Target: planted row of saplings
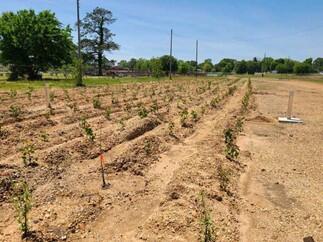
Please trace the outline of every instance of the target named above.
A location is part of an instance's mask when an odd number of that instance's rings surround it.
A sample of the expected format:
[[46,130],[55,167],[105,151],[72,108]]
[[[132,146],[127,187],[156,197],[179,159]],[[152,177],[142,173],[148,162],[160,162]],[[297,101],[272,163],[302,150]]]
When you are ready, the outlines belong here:
[[[188,117],[189,115],[187,110],[185,109],[180,112],[181,119],[181,123],[183,127],[187,127],[189,126],[187,123]],[[142,118],[146,117],[148,114],[148,112],[142,104],[141,105],[138,110],[138,115]],[[196,111],[192,110],[191,113],[192,118],[193,122],[196,122],[198,120],[198,116]],[[49,136],[46,132],[42,131],[41,134],[42,139],[47,141],[48,143],[48,139],[47,137]],[[154,112],[158,111],[158,106],[159,105],[155,104],[151,107]],[[119,122],[122,128],[124,126],[124,122],[126,119],[121,118]],[[169,127],[171,134],[172,132],[174,124],[171,121]],[[80,134],[74,133],[76,134],[75,137],[68,137],[71,139],[80,137]],[[214,107],[214,99],[212,104],[212,101],[210,105]],[[230,90],[229,88],[229,92],[230,94]],[[107,117],[108,119],[110,118],[108,117]]]
[[[233,125],[231,125],[224,130],[225,151],[225,155],[228,160],[236,162],[238,158],[239,154],[239,148],[236,144],[236,140],[238,135],[243,129],[243,122],[245,113],[247,112],[250,104],[250,99],[252,92],[252,88],[250,78],[247,85],[247,90],[242,100],[239,116],[238,116]],[[204,192],[201,192],[200,197],[200,220],[201,228],[200,237],[201,241],[208,242],[215,242],[217,239],[217,235],[215,226],[213,220],[211,216],[210,210],[207,205]],[[220,164],[217,169],[217,173],[219,181],[219,189],[224,192],[231,196],[232,194],[229,188],[230,184],[230,178],[232,174],[232,170],[225,168]],[[231,93],[235,91],[235,88],[227,92]]]
[[[20,108],[15,106],[11,106],[9,111],[11,116],[16,119],[19,119],[20,121],[21,114],[22,112]],[[102,109],[102,105],[99,99],[95,97],[94,99],[93,97],[93,106],[95,110],[98,109]],[[87,118],[90,118],[101,115],[98,111],[91,114],[91,112],[86,111]],[[108,120],[113,112],[112,110],[109,106],[105,111],[105,116],[106,116]],[[31,115],[30,119],[34,119],[40,116],[45,115],[43,114],[36,114],[32,116]],[[73,107],[69,107],[73,110],[73,115],[78,109],[78,108],[75,104]],[[6,123],[2,122],[1,124],[2,126]],[[126,107],[128,106],[132,104],[127,104]],[[46,114],[45,117],[49,118]],[[54,119],[57,120],[56,116]],[[141,104],[141,102],[137,102],[140,104]],[[117,111],[118,111],[118,109],[114,110]],[[57,112],[55,109],[55,113]],[[33,126],[32,124],[29,126]],[[156,100],[152,101],[155,102],[155,101]],[[132,107],[131,105],[130,108]]]
[[[8,92],[7,95],[7,99],[3,94],[1,97],[1,103],[5,103],[3,102],[8,101],[11,103],[16,100],[23,99],[27,97],[30,102],[32,100],[37,102],[33,104],[35,104],[38,102],[42,103],[41,99],[42,95],[38,93],[40,92],[34,93],[34,88],[29,86],[24,96],[24,94],[20,95],[18,95],[17,91],[13,89]],[[50,91],[49,94],[49,99],[53,104],[54,100],[69,99],[70,94],[69,94],[67,89],[63,89],[64,94],[62,95],[58,95],[54,91]],[[129,84],[126,84],[127,88],[119,88],[119,91],[115,92],[118,94],[126,95],[128,90],[133,90],[133,88],[129,88]],[[82,91],[85,89],[80,89],[80,95],[76,98],[81,102],[83,101],[85,104],[87,100],[81,100],[83,96],[83,99],[87,99],[86,95],[86,91]],[[114,92],[113,90],[109,90],[113,88],[107,88],[106,90],[102,92],[97,94],[102,96],[109,95],[113,96]],[[135,89],[140,90],[142,90],[143,87],[146,92],[146,90],[147,84],[143,85],[139,85],[139,86],[134,85]],[[164,87],[159,84],[155,84],[153,85],[152,85],[151,89],[154,93],[155,87],[159,87],[157,88]],[[174,87],[174,83],[168,83],[168,85],[172,84]],[[30,103],[23,102],[27,104],[25,105],[30,105]],[[73,93],[74,98],[75,97],[75,93]],[[200,81],[201,84],[204,81]],[[192,85],[196,85],[194,82]],[[94,92],[91,89],[92,93]],[[210,81],[207,82],[211,83]]]
[[[229,125],[224,131],[225,151],[225,157],[229,160],[238,163],[238,159],[240,152],[238,145],[236,144],[238,135],[243,131],[244,117],[249,108],[250,104],[250,100],[252,93],[252,85],[249,77],[247,84],[247,89],[242,99],[239,115],[238,115],[233,124]],[[230,179],[229,179],[231,172],[229,169],[225,169],[220,165],[218,168],[218,175],[220,182],[220,189],[230,194],[231,193],[228,188],[229,187]]]
[[[175,124],[172,120],[168,124],[168,130],[163,129],[159,129],[158,131],[144,137],[141,137],[129,146],[129,152],[124,153],[119,157],[117,157],[110,163],[106,165],[111,169],[109,170],[121,171],[130,169],[135,174],[143,174],[144,168],[153,162],[152,153],[158,152],[156,145],[159,146],[162,140],[167,140],[167,136],[176,137]],[[199,114],[195,111],[198,108],[196,107],[190,111],[186,107],[179,113],[180,117],[180,127],[189,128],[193,128],[194,124],[200,119],[203,114]],[[138,147],[143,147],[141,153]],[[210,105],[209,108],[213,108]],[[153,139],[156,142],[152,142]]]
[[[88,122],[83,118],[81,118],[80,123],[80,127],[83,131],[84,133],[91,142],[94,142],[95,136],[93,130]],[[27,165],[32,165],[36,163],[34,161],[33,163],[32,155],[34,152],[34,145],[26,145],[28,146],[24,147],[24,151],[29,158],[24,160]],[[181,112],[180,113],[180,118],[182,127],[188,127],[187,123],[188,117],[189,114],[187,109],[186,108]],[[191,113],[191,117],[193,122],[197,122],[198,120],[198,115],[196,111],[192,110]],[[44,141],[48,141],[49,137],[48,138],[48,134],[44,133],[40,136]],[[169,131],[172,135],[173,134],[173,130],[174,124],[170,121],[169,127]],[[147,115],[142,113],[142,109],[141,111],[139,111],[138,115],[142,118],[146,117]],[[121,138],[120,142],[124,141]],[[73,150],[73,147],[69,147],[72,148]],[[118,136],[120,135],[115,135]],[[103,137],[106,138],[108,137]]]
[[[183,112],[181,112],[181,117],[182,123],[183,125],[181,126],[185,126],[185,125],[187,118],[188,115],[187,110],[183,110]],[[141,107],[138,112],[138,115],[142,118],[146,117],[147,115],[147,111],[143,108],[145,107]],[[193,111],[191,112],[192,118],[193,120],[197,121],[197,115],[195,111]],[[49,136],[46,134],[42,134],[43,139],[46,140],[48,139],[46,138],[45,137]],[[171,128],[171,125],[170,126]]]
[[[17,218],[20,228],[22,232],[22,237],[25,238],[31,234],[30,231],[28,215],[32,207],[32,195],[28,185],[26,181],[21,181],[13,184],[14,191],[13,196],[13,200],[14,206],[16,210]],[[133,139],[141,135],[147,131],[152,129],[158,125],[158,122],[154,121],[147,120],[143,120],[143,123],[134,128],[133,130],[127,133],[115,135],[116,137],[120,137],[119,140],[113,139],[115,143],[110,145],[114,146],[118,144],[121,143],[126,139]],[[28,144],[21,149],[21,158],[24,165],[30,167],[34,167],[38,165],[37,162],[38,160],[35,154],[34,144]],[[88,140],[94,143],[96,139],[96,136],[93,131],[91,127],[85,119],[81,119],[79,124],[84,133]],[[108,148],[111,149],[112,147]]]
[[[67,89],[63,89],[64,93],[63,95],[57,96],[54,92],[50,92],[49,94],[49,98],[51,102],[52,102],[58,98],[60,100],[62,99],[71,100],[70,97],[69,93]],[[104,96],[109,95],[113,96],[114,92],[112,91],[109,92],[109,88],[106,89],[108,90],[95,94],[98,96]],[[17,97],[17,91],[13,90],[11,90],[11,91],[9,94],[10,98],[10,102]],[[28,97],[28,98],[30,101],[33,96],[34,98],[33,94],[32,96],[33,88],[30,88],[26,93]],[[81,96],[77,98],[80,101],[82,101],[82,98],[79,98],[81,97],[85,97],[83,98],[87,99],[85,90],[84,92],[81,88],[80,95]],[[126,92],[119,91],[119,95],[120,94],[126,95],[126,93],[128,89],[123,88],[120,90],[125,90]],[[142,90],[141,87],[143,86],[138,86],[137,89],[137,91],[141,91]],[[150,89],[154,92],[155,89]],[[72,95],[75,96],[75,93]],[[39,98],[36,99],[39,100]]]
[[[200,222],[201,226],[200,233],[200,240],[206,242],[215,242],[217,239],[217,235],[216,230],[211,214],[210,210],[206,202],[205,194],[203,191],[199,194]],[[220,190],[224,191],[231,195],[230,191],[228,190],[230,171],[223,168],[220,164],[217,171],[220,182]],[[233,95],[237,88],[235,85],[239,80],[235,80],[229,87],[227,91],[223,96],[223,98],[227,96]],[[225,141],[232,144],[232,139],[233,139],[232,135],[231,130],[225,130]],[[219,97],[211,100],[211,106],[216,108],[219,101]],[[235,125],[239,126],[243,124],[240,123]]]
[[[12,105],[10,108],[9,112],[9,116],[10,116],[16,119],[20,118],[21,120],[22,109],[23,108],[17,105]],[[67,89],[64,89],[64,99],[69,102],[72,102],[72,104],[69,104],[70,108],[74,108],[71,106],[75,106],[73,103],[75,104],[75,100],[74,103],[71,99]],[[53,92],[50,92],[49,97],[49,101],[52,103],[54,100],[55,96]],[[137,97],[136,98],[137,94],[135,93],[133,94],[135,94],[133,99],[137,99],[142,97],[141,96]],[[118,101],[113,98],[115,97],[112,97],[111,103],[117,102]],[[84,93],[83,93],[80,95],[86,99],[88,99],[88,97],[85,97]],[[104,96],[109,94],[97,94],[97,96]],[[30,117],[28,118],[35,118],[39,115],[35,115]],[[154,95],[155,90],[152,90],[152,94],[150,95]],[[15,97],[16,93],[12,94],[13,99]],[[79,102],[83,99],[78,98],[78,102]],[[55,111],[51,110],[51,114],[52,113]],[[29,98],[31,98],[31,96],[29,93]],[[111,94],[113,96],[113,93],[112,91]],[[145,95],[143,94],[142,96],[144,97]],[[162,92],[158,93],[161,94],[162,94]],[[87,102],[90,100],[86,100]]]
[[[40,110],[37,112],[30,112],[23,109],[22,105],[12,104],[7,112],[7,119],[1,122],[3,124],[7,124],[16,121],[35,119],[43,115],[47,116],[55,114],[63,113],[66,111],[62,108],[56,107],[54,108],[52,104],[49,105],[49,109],[44,110]],[[77,102],[72,100],[66,89],[64,89],[64,94],[65,92],[64,98],[66,102],[65,106],[74,111],[80,110],[80,98]],[[100,108],[100,95],[99,94],[93,98],[92,100],[94,108]],[[112,92],[111,105],[118,106],[122,106],[122,101],[120,102],[118,98],[114,96]],[[132,98],[123,99],[124,103],[146,97],[143,94],[138,97],[136,96]],[[88,111],[90,106],[86,105],[81,108]],[[53,103],[54,96],[50,96],[50,103]],[[150,96],[152,98],[156,93]],[[86,103],[88,103],[88,99]]]
[[[139,103],[140,105],[137,110],[138,114],[141,118],[147,117],[149,112],[154,112],[154,113],[158,112],[159,108],[161,108],[166,105],[164,105],[161,107],[160,106],[157,102],[157,100],[154,100],[150,110],[146,109],[143,103]],[[55,138],[51,136],[51,141],[52,142],[48,143],[49,138],[49,134],[45,131],[41,131],[40,137],[45,141],[46,141],[48,145],[46,146],[53,145],[52,140]],[[127,119],[127,118],[131,117],[130,113],[126,114],[127,115],[123,118],[121,114],[117,112],[117,116],[121,118],[119,122],[121,126],[125,126],[123,124]],[[183,126],[185,127],[188,114],[185,113],[188,112],[184,110],[181,114],[181,118]],[[195,111],[191,112],[192,118],[196,123],[197,119],[197,115]],[[80,137],[80,134],[76,132],[73,138],[69,134],[69,139],[72,139]],[[94,102],[93,103],[94,108],[101,108],[101,107],[100,103]],[[111,120],[111,118],[110,113],[105,113],[105,117],[109,120]],[[86,118],[90,118],[93,116],[98,116],[90,113],[86,117]],[[74,125],[71,129],[71,131],[75,129]],[[76,117],[75,117],[77,121],[80,118]],[[56,144],[60,141],[57,141],[53,143]],[[169,126],[172,127],[172,124]],[[64,138],[63,141],[61,142],[64,142]],[[58,139],[61,140],[63,139]]]
[[[179,113],[182,127],[189,127],[188,122],[190,120],[194,123],[198,121],[200,117],[201,114],[198,114],[197,111],[193,110],[189,113],[187,108],[186,108]],[[80,121],[80,126],[83,131],[83,133],[87,136],[89,140],[93,142],[95,138],[95,136],[92,128],[88,121],[83,117]],[[148,111],[143,107],[139,107],[138,111],[138,115],[140,118],[144,118],[148,116]],[[169,133],[173,133],[174,126],[174,122],[170,122],[169,127]],[[119,122],[121,127],[121,131],[125,128],[124,119],[122,122],[122,120]],[[157,108],[156,106],[154,111],[158,112],[158,106]],[[46,135],[47,138],[47,134],[43,134],[42,138]],[[108,138],[109,137],[104,137],[104,139]],[[73,146],[69,148],[73,149]],[[115,136],[120,136],[119,134]],[[68,142],[71,143],[75,143],[73,142]],[[78,138],[79,136],[75,137]],[[114,140],[116,140],[115,137]]]
[[[159,108],[162,108],[168,105],[166,103],[162,104],[158,104],[158,99],[153,99],[152,102],[151,106],[148,110],[146,107],[151,101],[152,100],[148,100],[145,104],[143,101],[138,101],[136,104],[135,102],[131,103],[127,103],[123,109],[127,113],[126,117],[131,117],[133,107],[137,106],[136,111],[140,117],[146,117],[149,111],[152,112],[157,112]],[[106,108],[104,108],[101,102],[99,97],[95,97],[94,99],[93,97],[93,107],[96,109],[105,110],[104,116],[108,119],[111,119],[111,115],[114,113],[118,112],[118,117],[123,113],[119,111],[122,109],[117,107],[112,110],[110,106]],[[85,117],[90,118],[96,116],[100,114],[89,114]],[[168,101],[174,101],[173,97],[172,99]]]
[[[9,120],[2,121],[4,122],[1,123],[6,124],[15,121],[19,121],[27,119],[34,119],[47,113],[47,110],[39,110],[39,112],[30,112],[24,109],[24,106],[30,107],[30,104],[18,104],[16,99],[17,95],[17,92],[13,89],[10,93],[11,98],[10,99],[10,103],[16,102],[16,104],[12,104],[10,105],[7,114]],[[53,92],[49,92],[49,101],[51,104],[51,113],[54,113],[53,103],[56,98],[56,97]],[[71,99],[67,89],[62,89],[64,90],[64,94],[63,96],[65,100],[71,101]],[[37,98],[37,100],[41,100],[42,104],[46,103],[45,99],[40,98]],[[30,101],[32,97],[31,95],[31,91],[28,91],[28,98]],[[56,110],[60,107],[55,107],[55,115],[59,112]],[[79,103],[83,99],[77,98]]]
[[[16,194],[15,192],[14,201],[16,210],[19,224],[22,231],[22,236],[26,237],[30,234],[30,230],[28,224],[28,214],[31,209],[31,193],[27,183],[25,181],[18,184],[17,185],[18,188]],[[34,149],[32,145],[22,148],[22,157],[23,161],[26,166],[33,166],[37,164],[37,160],[34,156]],[[93,130],[89,124],[85,119],[81,119],[79,124],[81,129],[83,130],[84,134],[90,142],[95,142],[96,136],[93,131]],[[203,221],[206,223],[207,227],[205,231],[206,238],[211,238],[209,232],[210,227],[209,222],[210,219],[207,214],[206,209],[203,213],[205,217]],[[129,137],[134,138],[142,135],[142,131],[137,129],[133,131],[134,135],[128,134],[124,137],[129,139]],[[195,118],[195,114],[191,113],[193,118]],[[156,124],[151,126],[151,128],[154,128]],[[148,130],[145,128],[144,133]],[[121,138],[118,143],[122,142]],[[147,149],[150,147],[147,145]],[[148,126],[144,125],[146,127]]]

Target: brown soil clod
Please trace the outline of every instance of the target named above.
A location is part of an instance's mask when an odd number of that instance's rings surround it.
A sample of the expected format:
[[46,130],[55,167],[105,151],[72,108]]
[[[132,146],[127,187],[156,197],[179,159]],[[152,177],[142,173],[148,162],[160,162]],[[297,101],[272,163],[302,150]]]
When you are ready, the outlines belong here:
[[48,164],[55,165],[59,165],[61,164],[70,158],[71,156],[68,150],[61,148],[57,148],[57,149],[50,151],[49,154],[44,157],[44,162]]

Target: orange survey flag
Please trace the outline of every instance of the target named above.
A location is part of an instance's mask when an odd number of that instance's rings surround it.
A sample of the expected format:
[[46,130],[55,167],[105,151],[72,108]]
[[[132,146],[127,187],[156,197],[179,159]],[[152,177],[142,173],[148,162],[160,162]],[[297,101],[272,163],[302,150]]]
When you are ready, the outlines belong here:
[[105,158],[103,154],[100,154],[100,161],[102,166],[105,160]]

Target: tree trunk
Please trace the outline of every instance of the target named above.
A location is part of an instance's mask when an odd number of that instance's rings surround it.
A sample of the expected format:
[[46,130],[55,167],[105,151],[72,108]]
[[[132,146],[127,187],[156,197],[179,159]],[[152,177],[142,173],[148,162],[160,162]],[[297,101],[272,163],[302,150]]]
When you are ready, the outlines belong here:
[[101,76],[103,75],[103,70],[102,72],[103,64],[103,51],[102,47],[104,44],[104,30],[103,25],[104,27],[104,20],[102,19],[100,23],[99,32],[99,36],[100,34],[99,39],[100,37],[99,46],[98,61],[98,65],[99,71],[98,75]]
[[101,76],[103,75],[102,66],[103,59],[103,55],[102,52],[99,52],[98,55],[98,75]]
[[15,65],[11,65],[9,69],[10,69],[10,77],[9,75],[8,81],[14,81],[18,80],[19,76],[19,72],[17,67]]
[[39,74],[38,70],[34,69],[36,68],[30,67],[32,68],[28,68],[28,74],[27,72],[28,76],[28,80],[40,80],[42,79],[42,75]]

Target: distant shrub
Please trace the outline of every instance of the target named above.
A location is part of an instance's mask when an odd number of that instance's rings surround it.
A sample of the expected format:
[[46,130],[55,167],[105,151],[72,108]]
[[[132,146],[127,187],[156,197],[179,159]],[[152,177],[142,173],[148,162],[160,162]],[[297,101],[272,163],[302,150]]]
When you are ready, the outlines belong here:
[[313,71],[312,66],[310,64],[306,63],[296,63],[294,66],[293,70],[295,74],[305,74],[312,73]]

